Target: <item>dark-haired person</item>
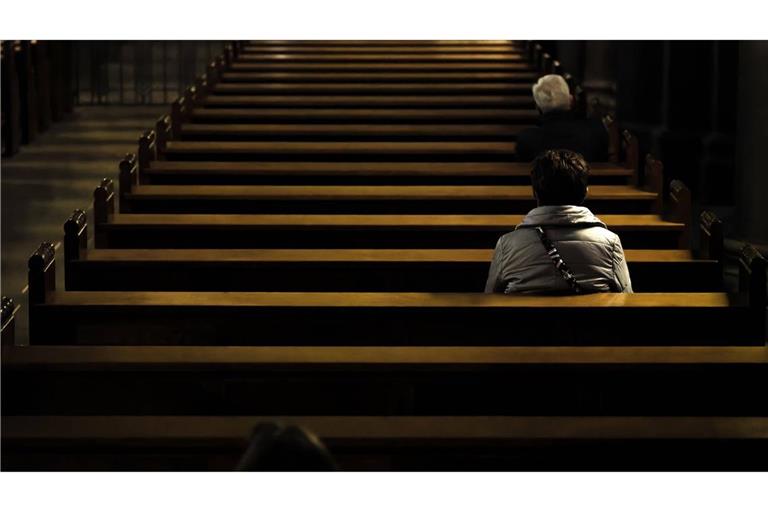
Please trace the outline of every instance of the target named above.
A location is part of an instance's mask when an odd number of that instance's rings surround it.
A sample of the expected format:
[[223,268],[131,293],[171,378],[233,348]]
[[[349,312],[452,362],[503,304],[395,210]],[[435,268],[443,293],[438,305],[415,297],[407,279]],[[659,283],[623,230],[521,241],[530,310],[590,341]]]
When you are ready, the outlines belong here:
[[539,126],[525,130],[518,135],[516,148],[517,160],[529,162],[543,151],[550,149],[568,149],[580,153],[588,162],[607,161],[609,143],[608,134],[601,120],[595,119],[579,119],[572,112],[573,99],[566,81],[559,75],[545,75],[533,87],[533,98],[540,113]]
[[608,230],[605,224],[582,204],[587,196],[588,165],[580,154],[566,150],[547,150],[534,161],[531,174],[533,190],[538,206],[529,212],[515,230],[502,236],[497,242],[486,286],[486,293],[518,293],[541,294],[554,293],[633,292],[622,245],[618,235]]

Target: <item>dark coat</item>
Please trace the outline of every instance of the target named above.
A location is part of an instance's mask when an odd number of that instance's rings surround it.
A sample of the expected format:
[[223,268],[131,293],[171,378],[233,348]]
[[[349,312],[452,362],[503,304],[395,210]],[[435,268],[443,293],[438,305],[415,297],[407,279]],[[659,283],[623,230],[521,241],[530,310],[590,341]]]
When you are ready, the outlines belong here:
[[565,149],[578,152],[589,162],[608,161],[608,133],[600,120],[594,119],[578,119],[569,111],[558,111],[541,115],[538,127],[530,128],[525,130],[518,135],[516,149],[518,161],[531,161],[543,151],[551,149]]

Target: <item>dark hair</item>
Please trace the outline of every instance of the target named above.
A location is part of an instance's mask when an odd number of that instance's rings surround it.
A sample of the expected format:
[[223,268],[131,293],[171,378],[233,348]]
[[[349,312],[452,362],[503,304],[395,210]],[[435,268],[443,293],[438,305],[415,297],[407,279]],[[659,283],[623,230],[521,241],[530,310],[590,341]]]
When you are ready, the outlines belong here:
[[327,471],[336,469],[335,461],[323,443],[314,434],[303,428],[291,425],[285,426],[278,422],[265,422],[257,425],[252,432],[249,444],[236,469],[240,471]]
[[545,150],[534,160],[531,175],[532,185],[540,205],[581,205],[586,198],[589,167],[583,156],[576,152],[568,150]]

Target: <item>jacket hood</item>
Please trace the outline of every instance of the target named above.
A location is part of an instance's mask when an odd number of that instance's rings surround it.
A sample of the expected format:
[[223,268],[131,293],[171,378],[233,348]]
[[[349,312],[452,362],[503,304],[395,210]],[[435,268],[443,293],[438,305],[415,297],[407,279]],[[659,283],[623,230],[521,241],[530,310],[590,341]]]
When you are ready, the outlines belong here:
[[564,226],[583,225],[596,226],[607,228],[607,226],[587,208],[582,206],[566,205],[561,206],[543,206],[535,208],[528,213],[517,227],[535,226],[539,225],[552,226]]

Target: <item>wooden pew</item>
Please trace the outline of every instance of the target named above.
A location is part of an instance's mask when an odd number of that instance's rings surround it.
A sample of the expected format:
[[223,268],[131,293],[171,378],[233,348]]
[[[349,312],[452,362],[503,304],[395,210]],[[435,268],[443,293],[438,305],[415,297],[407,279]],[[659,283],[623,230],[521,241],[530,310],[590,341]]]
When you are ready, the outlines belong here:
[[[512,230],[522,219],[522,215],[412,215],[238,214],[114,214],[115,193],[112,181],[106,178],[94,192],[95,232],[96,246],[100,248],[162,247],[237,248],[345,247],[350,248],[492,248],[501,235]],[[689,228],[681,219],[688,214],[680,213],[680,218],[666,220],[657,215],[602,215],[603,221],[621,236],[626,248],[655,248],[688,247],[679,243]]]
[[427,53],[401,52],[396,50],[387,52],[363,53],[359,52],[341,53],[303,53],[285,52],[277,55],[269,52],[253,52],[242,54],[233,63],[233,67],[238,64],[248,65],[281,63],[338,64],[356,63],[368,64],[393,63],[462,64],[468,63],[519,64],[526,63],[526,57],[519,53],[492,53],[488,52],[458,53],[433,52]]
[[750,289],[742,289],[740,295],[731,297],[722,293],[696,293],[598,294],[579,296],[510,296],[475,294],[295,292],[55,292],[55,257],[53,244],[42,244],[29,260],[30,344],[48,344],[282,345],[298,343],[312,345],[462,345],[473,344],[492,345],[629,345],[644,344],[671,345],[764,344],[765,285],[752,275],[766,267],[759,254],[746,254],[741,270]]
[[768,416],[762,385],[768,364],[766,347],[471,347],[467,346],[325,347],[290,346],[286,347],[36,346],[3,348],[3,415],[104,414],[270,414],[463,415],[467,414],[584,415],[625,415]]
[[[120,213],[162,212],[197,213],[203,212],[276,213],[415,213],[428,211],[439,213],[516,213],[526,211],[536,205],[529,185],[438,185],[434,186],[418,185],[371,186],[269,185],[138,185],[140,163],[147,167],[152,165],[158,143],[154,141],[152,131],[141,138],[139,159],[129,154],[120,162]],[[660,198],[662,178],[660,177],[647,191],[628,185],[593,185],[587,203],[598,212],[661,212]],[[161,154],[167,154],[173,151],[166,142]]]
[[473,71],[436,72],[431,70],[411,71],[392,71],[388,70],[370,71],[325,72],[287,71],[278,72],[265,70],[260,67],[260,71],[224,71],[221,77],[223,82],[234,83],[240,82],[257,83],[366,83],[374,82],[381,83],[442,83],[491,82],[514,83],[519,82],[530,83],[538,79],[539,73],[532,71],[519,71],[495,72]]
[[2,67],[0,75],[3,79],[0,88],[2,92],[2,138],[3,156],[8,157],[12,156],[19,151],[21,143],[21,111],[19,77],[17,71],[14,45],[13,41],[2,41]]
[[474,45],[433,45],[429,46],[423,45],[419,46],[413,45],[404,46],[400,45],[378,45],[374,46],[361,44],[344,46],[326,45],[320,46],[316,45],[310,46],[305,45],[275,44],[276,45],[245,46],[242,51],[237,57],[243,59],[248,59],[254,54],[260,54],[271,55],[276,54],[307,55],[330,55],[387,54],[397,53],[430,56],[434,55],[473,54],[523,56],[524,52],[518,46],[510,44],[486,45],[482,46]]
[[535,69],[527,62],[449,62],[381,62],[369,63],[347,62],[319,62],[305,63],[281,62],[259,63],[233,62],[229,69],[234,73],[271,72],[336,73],[342,75],[349,73],[371,72],[375,73],[386,72],[392,73],[401,72],[442,74],[493,72],[501,73],[520,72],[531,72]]
[[201,100],[201,106],[209,108],[315,108],[319,107],[346,108],[476,108],[532,108],[534,104],[532,97],[519,95],[414,95],[334,95],[312,96],[282,95],[211,95]]
[[[525,185],[530,184],[530,164],[523,162],[285,162],[262,162],[212,161],[198,162],[155,160],[147,160],[147,166],[141,169],[139,182],[158,184],[296,184],[376,184],[467,185],[472,184]],[[590,184],[626,184],[632,177],[635,171],[620,165],[608,163],[591,164]]]
[[435,95],[439,94],[462,95],[490,94],[531,95],[531,83],[477,82],[455,83],[366,83],[362,82],[338,83],[257,83],[231,82],[233,83],[219,83],[212,87],[210,92],[219,95],[277,95],[298,94],[303,95],[350,94],[369,94],[384,95],[407,94],[411,95],[420,94]]
[[18,309],[11,297],[2,296],[0,319],[0,343],[4,346],[13,346],[15,343],[15,314]]
[[768,469],[768,420],[760,417],[545,417],[506,416],[486,417],[465,416],[373,417],[293,416],[284,417],[244,416],[34,417],[3,417],[3,467],[13,470],[195,470],[232,470],[245,449],[249,435],[255,425],[266,421],[301,426],[316,434],[330,450],[341,469],[412,470],[750,470]]
[[196,122],[219,123],[245,122],[252,123],[296,122],[319,123],[345,122],[350,123],[462,123],[496,123],[500,122],[529,124],[536,121],[538,115],[535,109],[497,108],[490,109],[478,108],[404,108],[394,109],[372,108],[277,108],[197,108],[192,110],[191,119]]
[[413,125],[407,124],[245,124],[241,123],[223,124],[188,123],[181,125],[181,141],[303,141],[307,142],[332,141],[338,142],[369,141],[424,141],[441,142],[450,141],[463,142],[494,141],[498,142],[514,140],[520,132],[530,127],[529,125],[507,124],[417,124]]
[[[536,203],[530,186],[470,185],[451,186],[375,185],[371,186],[353,185],[332,186],[316,185],[137,185],[126,191],[120,190],[120,213],[404,213],[516,213],[525,212],[535,207]],[[596,213],[651,213],[656,205],[656,193],[622,185],[590,186],[590,194],[585,204]]]
[[[483,290],[493,250],[489,249],[129,249],[87,249],[88,230],[84,211],[76,210],[65,224],[65,285],[67,290],[213,291],[226,289],[233,291],[298,291],[477,292]],[[700,218],[702,251],[627,249],[626,254],[635,292],[682,291],[720,291],[722,279],[722,232],[719,219],[708,211]]]
[[279,46],[293,49],[334,48],[344,49],[358,47],[372,48],[383,47],[416,48],[422,50],[433,49],[437,50],[458,45],[481,49],[502,45],[507,47],[524,49],[524,43],[510,40],[427,40],[420,39],[412,40],[351,40],[347,39],[339,40],[293,40],[259,40],[240,42],[242,46],[242,53],[253,51],[261,51],[266,47]]

